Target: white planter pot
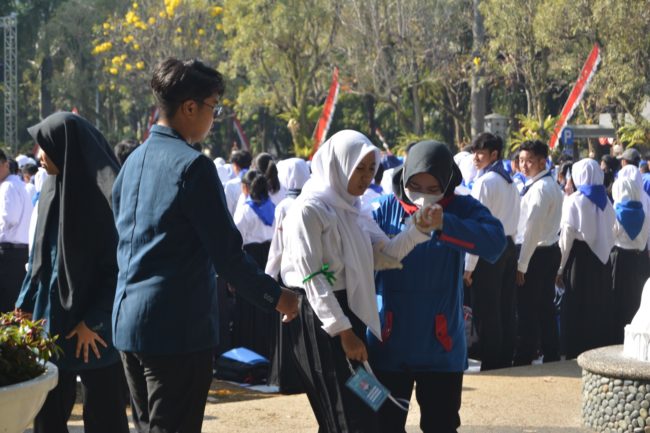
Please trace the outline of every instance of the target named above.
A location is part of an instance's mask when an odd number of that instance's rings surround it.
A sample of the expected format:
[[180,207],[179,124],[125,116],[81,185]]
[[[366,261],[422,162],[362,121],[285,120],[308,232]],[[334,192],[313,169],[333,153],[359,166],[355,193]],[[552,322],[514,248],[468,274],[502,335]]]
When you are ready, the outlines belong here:
[[27,381],[4,387],[0,387],[0,433],[22,433],[33,420],[42,406],[49,391],[55,387],[58,381],[58,368],[53,364],[49,362],[46,365],[46,371],[41,375],[33,379]]

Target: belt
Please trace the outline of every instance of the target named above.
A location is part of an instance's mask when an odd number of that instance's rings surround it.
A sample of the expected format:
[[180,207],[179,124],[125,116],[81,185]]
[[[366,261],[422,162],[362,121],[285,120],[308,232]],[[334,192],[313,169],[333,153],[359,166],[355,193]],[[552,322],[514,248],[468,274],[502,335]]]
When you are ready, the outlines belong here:
[[28,249],[28,245],[26,244],[17,244],[6,242],[0,242],[0,250],[6,250],[15,249],[17,250]]

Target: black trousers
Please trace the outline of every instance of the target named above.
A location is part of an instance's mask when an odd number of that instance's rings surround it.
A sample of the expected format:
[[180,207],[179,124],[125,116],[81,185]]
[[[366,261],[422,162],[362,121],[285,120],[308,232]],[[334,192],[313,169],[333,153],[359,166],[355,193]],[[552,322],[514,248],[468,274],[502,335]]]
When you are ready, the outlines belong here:
[[26,274],[26,270],[25,266],[28,261],[28,246],[7,245],[0,245],[0,313],[6,312],[14,310],[16,301],[20,292],[21,287]]
[[584,351],[613,344],[618,330],[614,329],[615,316],[611,310],[614,305],[610,263],[603,264],[585,242],[575,240],[573,244],[563,275],[566,289],[563,301],[562,326],[567,359],[575,358]]
[[122,368],[121,363],[116,363],[108,367],[75,372],[59,370],[58,385],[50,391],[43,406],[35,418],[33,433],[68,433],[67,423],[70,417],[76,399],[76,376],[80,375],[83,395],[83,410],[84,432],[89,433],[129,433],[124,394],[123,381],[121,380]]
[[491,264],[480,258],[472,275],[471,298],[473,316],[476,322],[479,338],[479,351],[481,362],[481,371],[510,367],[512,363],[515,345],[516,327],[515,282],[517,263],[516,249],[512,238],[508,236],[508,242],[506,248],[496,263]]
[[[394,397],[410,401],[414,385],[417,400],[420,407],[420,428],[425,433],[455,433],[460,425],[459,411],[461,406],[463,372],[395,372],[375,371],[377,377],[391,392]],[[391,401],[387,400],[380,409],[380,433],[405,433],[407,413],[394,405]]]
[[132,399],[133,422],[138,433],[200,433],[202,425],[206,401],[212,378],[212,364],[213,348],[199,352],[159,356],[154,356],[128,352],[121,353],[123,363]]
[[[313,411],[319,425],[319,433],[375,433],[379,431],[377,414],[371,409],[345,385],[351,374],[339,337],[331,337],[321,328],[322,323],[317,317],[306,298],[304,292],[299,290],[300,302],[300,314],[288,324],[292,354]],[[355,334],[365,342],[366,326],[349,309],[345,290],[334,292],[343,311],[350,320]],[[352,362],[355,369],[359,364]]]
[[561,258],[561,254],[558,244],[545,247],[537,247],[529,263],[524,285],[517,288],[518,338],[516,353],[514,360],[514,365],[530,365],[537,356],[537,349],[541,348],[545,362],[559,361],[559,336],[556,313],[554,302],[555,292],[555,281]]
[[615,247],[611,254],[614,306],[615,321],[613,327],[615,332],[613,344],[623,344],[624,336],[624,327],[630,323],[639,309],[640,305],[643,288],[650,275],[650,260],[647,249],[641,251],[637,250],[629,250]]

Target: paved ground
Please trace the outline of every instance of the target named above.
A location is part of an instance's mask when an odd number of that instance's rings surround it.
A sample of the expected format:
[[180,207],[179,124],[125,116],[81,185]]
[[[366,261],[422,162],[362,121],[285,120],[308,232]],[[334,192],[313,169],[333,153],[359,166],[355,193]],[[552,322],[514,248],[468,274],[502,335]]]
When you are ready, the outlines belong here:
[[[542,365],[512,368],[483,373],[466,375],[464,380],[463,399],[461,414],[462,422],[460,433],[583,433],[592,431],[581,427],[580,407],[581,403],[581,372],[575,361],[564,361]],[[305,395],[286,396],[262,394],[242,389],[215,381],[206,408],[203,431],[207,433],[287,433],[317,432],[317,427]],[[414,398],[406,425],[409,433],[420,431],[418,427],[419,409]],[[81,427],[80,406],[76,406],[71,424],[78,427],[71,428],[70,433],[79,433],[83,431]]]

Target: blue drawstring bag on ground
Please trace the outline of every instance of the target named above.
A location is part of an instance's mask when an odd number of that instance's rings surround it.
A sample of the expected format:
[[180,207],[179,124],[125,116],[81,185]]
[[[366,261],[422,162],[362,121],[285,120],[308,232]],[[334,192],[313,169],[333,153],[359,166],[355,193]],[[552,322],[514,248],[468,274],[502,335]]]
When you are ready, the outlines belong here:
[[215,366],[214,377],[218,379],[254,385],[266,383],[270,364],[269,360],[253,351],[243,347],[239,347],[223,353],[216,361]]

